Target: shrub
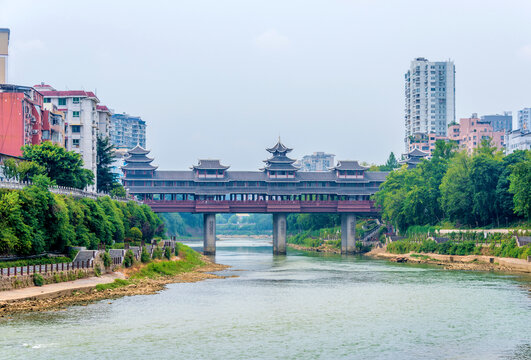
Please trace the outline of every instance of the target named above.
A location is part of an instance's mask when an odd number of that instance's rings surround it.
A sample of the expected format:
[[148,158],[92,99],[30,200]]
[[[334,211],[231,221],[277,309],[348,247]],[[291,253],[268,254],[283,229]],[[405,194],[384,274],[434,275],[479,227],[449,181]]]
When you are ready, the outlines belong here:
[[132,251],[133,250],[128,250],[125,255],[123,263],[124,267],[128,268],[132,266],[134,263],[134,255]]
[[175,255],[178,256],[179,256],[179,249],[180,243],[176,242],[175,245]]
[[33,276],[33,281],[35,286],[42,286],[44,283],[44,279],[42,275],[37,273],[36,272]]
[[158,246],[157,245],[153,251],[153,259],[162,259],[163,255],[163,253],[162,249]]
[[102,260],[105,268],[109,268],[110,267],[112,263],[112,259],[109,253],[108,252],[104,252],[102,255]]
[[101,275],[101,268],[99,266],[95,266],[94,269],[94,273],[96,277],[100,277]]
[[164,257],[169,260],[171,259],[171,251],[170,247],[166,247],[164,251]]
[[57,273],[55,273],[54,276],[54,281],[55,283],[59,283],[63,281],[62,280],[61,274]]
[[145,247],[142,248],[141,257],[141,262],[143,263],[147,263],[151,261],[149,254],[146,249]]

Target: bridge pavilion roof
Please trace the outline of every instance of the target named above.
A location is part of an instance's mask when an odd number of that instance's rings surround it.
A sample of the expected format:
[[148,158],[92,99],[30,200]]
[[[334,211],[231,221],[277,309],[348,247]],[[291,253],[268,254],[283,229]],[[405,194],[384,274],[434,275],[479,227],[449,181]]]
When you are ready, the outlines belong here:
[[369,168],[359,164],[358,161],[348,160],[342,160],[338,162],[336,166],[331,169],[333,170],[366,170]]
[[126,164],[120,168],[127,170],[146,170],[151,171],[157,169],[157,166],[150,165],[154,159],[150,158],[146,156],[150,151],[144,149],[138,145],[132,149],[127,152],[128,156],[124,160]]
[[292,150],[281,143],[280,138],[274,147],[265,149],[273,155],[272,157],[264,161],[266,164],[266,166],[260,170],[266,171],[286,171],[291,173],[295,172],[300,169],[292,164],[297,160],[295,160],[290,158],[285,155]]
[[220,163],[220,160],[205,159],[201,159],[198,161],[198,165],[196,165],[192,166],[192,169],[197,170],[201,169],[218,170],[225,170],[229,168],[231,166],[225,166]]

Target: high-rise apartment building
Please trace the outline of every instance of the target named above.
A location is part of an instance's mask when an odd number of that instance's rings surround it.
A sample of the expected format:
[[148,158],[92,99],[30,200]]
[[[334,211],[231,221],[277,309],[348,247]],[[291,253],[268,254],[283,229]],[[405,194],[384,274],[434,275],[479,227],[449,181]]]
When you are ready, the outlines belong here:
[[[98,132],[99,117],[97,107],[99,100],[93,92],[88,92],[81,90],[58,91],[51,86],[43,83],[34,86],[44,97],[44,103],[50,103],[56,106],[58,110],[65,114],[65,146],[67,150],[79,153],[82,157],[85,168],[91,170],[96,176],[96,143]],[[88,190],[95,190],[95,185]]]
[[405,75],[405,146],[406,152],[410,151],[409,145],[417,134],[428,134],[432,133],[436,136],[442,137],[447,136],[447,132],[448,124],[455,123],[455,67],[453,61],[437,62],[431,62],[424,58],[417,58],[411,62],[410,68]]
[[511,112],[506,111],[503,115],[498,114],[494,115],[485,115],[481,116],[481,121],[484,122],[490,123],[494,131],[505,131],[509,132],[512,131],[512,122],[513,120]]
[[122,114],[113,114],[111,118],[111,143],[117,148],[122,148],[131,149],[138,145],[145,149],[146,145],[146,123],[139,116],[132,116],[124,113]]
[[523,109],[518,111],[518,129],[523,130],[531,131],[531,108],[525,108]]
[[10,33],[10,30],[5,28],[0,28],[0,84],[4,84],[7,83],[7,77],[8,55],[8,49]]
[[329,154],[322,152],[315,152],[311,155],[306,155],[296,164],[300,167],[300,171],[310,172],[311,171],[329,171],[330,168],[334,167],[334,160],[335,154]]

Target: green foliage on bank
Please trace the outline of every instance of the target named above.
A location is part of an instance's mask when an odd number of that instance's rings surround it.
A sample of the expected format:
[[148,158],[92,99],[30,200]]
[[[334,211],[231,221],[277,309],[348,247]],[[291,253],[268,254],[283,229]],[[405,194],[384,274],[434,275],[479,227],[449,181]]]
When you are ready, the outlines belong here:
[[134,279],[151,278],[151,279],[163,276],[173,276],[181,273],[190,271],[199,266],[204,264],[199,254],[186,245],[180,244],[179,247],[179,252],[180,260],[172,261],[162,261],[149,263],[145,267],[141,268],[138,272],[130,277]]
[[483,140],[481,145],[471,156],[465,152],[456,152],[454,144],[438,141],[431,159],[422,161],[415,169],[402,168],[391,172],[374,197],[377,203],[382,209],[382,218],[393,224],[403,234],[409,227],[417,225],[430,226],[450,223],[458,227],[480,227],[492,225],[500,226],[520,221],[531,221],[531,151],[517,151],[507,156],[499,152],[491,145],[489,140]]
[[50,257],[46,256],[30,259],[19,260],[7,261],[0,261],[0,268],[16,267],[27,266],[50,264],[63,263],[69,263],[73,260],[68,257],[61,256],[55,257]]
[[500,246],[497,246],[493,243],[487,247],[477,243],[476,241],[470,240],[460,242],[450,241],[442,243],[436,243],[435,241],[426,239],[421,241],[401,240],[387,244],[387,251],[396,254],[403,254],[411,252],[422,253],[434,253],[446,255],[486,255],[502,257],[508,257],[526,259],[531,253],[531,246],[527,245],[522,247],[518,247],[514,239],[507,240],[503,240]]
[[84,246],[90,249],[97,249],[99,244],[111,245],[115,242],[123,242],[127,237],[129,229],[136,227],[141,230],[142,238],[148,243],[155,235],[164,233],[162,221],[158,217],[147,205],[140,205],[132,201],[126,203],[113,200],[107,196],[95,200],[88,198],[76,199],[72,197],[54,194],[47,190],[51,180],[41,174],[33,178],[34,185],[26,187],[21,190],[0,189],[0,254],[15,254],[21,256],[25,256],[50,252],[64,252],[68,246]]
[[95,290],[97,291],[101,291],[123,287],[131,284],[132,282],[128,280],[120,279],[115,279],[114,282],[109,283],[105,284],[100,284],[96,285]]

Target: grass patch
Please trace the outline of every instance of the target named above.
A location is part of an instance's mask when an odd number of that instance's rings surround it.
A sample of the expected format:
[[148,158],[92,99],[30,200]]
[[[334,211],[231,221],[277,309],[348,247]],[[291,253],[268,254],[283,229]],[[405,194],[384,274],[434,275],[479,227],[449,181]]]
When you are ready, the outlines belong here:
[[190,271],[199,266],[205,264],[201,259],[200,254],[191,249],[190,247],[180,244],[179,247],[179,255],[182,260],[172,261],[159,261],[150,263],[138,270],[135,274],[131,275],[131,278],[136,279],[147,278],[151,278],[151,279],[163,276],[174,276],[178,274]]
[[100,284],[96,285],[95,289],[98,291],[102,291],[110,289],[115,289],[121,287],[126,286],[132,283],[131,281],[122,279],[115,279],[114,282],[105,284]]
[[418,254],[412,254],[409,256],[416,258],[418,258],[424,260],[430,260],[431,258],[430,256]]

